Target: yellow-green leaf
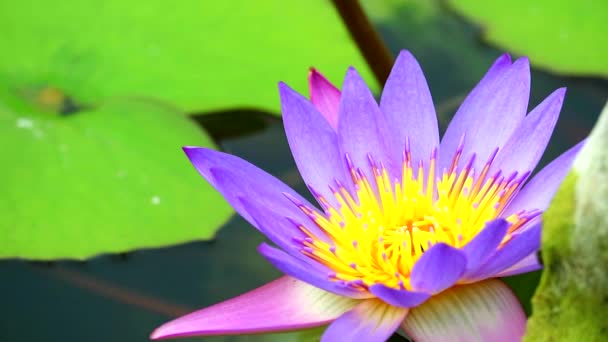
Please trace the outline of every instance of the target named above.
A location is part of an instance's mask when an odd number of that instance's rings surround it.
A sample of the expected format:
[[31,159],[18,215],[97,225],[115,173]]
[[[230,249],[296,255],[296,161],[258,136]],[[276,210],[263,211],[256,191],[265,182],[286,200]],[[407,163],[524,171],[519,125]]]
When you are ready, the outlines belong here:
[[257,108],[279,113],[277,82],[284,81],[302,92],[307,92],[306,79],[310,65],[318,68],[334,81],[340,84],[347,66],[354,64],[373,87],[377,88],[369,70],[331,2],[324,0],[298,1],[259,1],[241,0],[219,1],[182,0],[175,2],[156,0],[139,1],[109,0],[105,1],[79,0],[48,1],[40,0],[26,0],[18,2],[0,2],[0,82],[18,87],[52,86],[60,89],[79,103],[92,104],[117,96],[134,96],[158,99],[175,105],[183,111],[200,113],[214,110],[238,107]]
[[480,25],[485,31],[485,38],[501,47],[517,54],[529,56],[533,64],[561,73],[577,75],[595,75],[608,77],[608,46],[605,39],[608,35],[608,2],[589,0],[574,1],[562,0],[544,0],[530,1],[522,0],[500,1],[464,0],[449,0],[450,5],[459,12]]
[[180,113],[169,107],[144,101],[126,100],[107,103],[97,108],[66,116],[44,113],[23,103],[6,91],[0,90],[0,166],[0,218],[0,258],[15,257],[31,259],[84,258],[107,252],[122,252],[138,248],[163,246],[193,240],[210,238],[231,214],[231,209],[216,191],[200,178],[180,149],[184,145],[214,146],[209,137],[196,125]]

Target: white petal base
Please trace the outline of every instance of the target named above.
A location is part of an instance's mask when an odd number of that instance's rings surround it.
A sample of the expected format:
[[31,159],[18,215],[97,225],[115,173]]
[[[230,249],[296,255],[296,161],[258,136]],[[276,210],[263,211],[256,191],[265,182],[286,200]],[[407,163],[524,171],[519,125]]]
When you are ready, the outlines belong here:
[[526,321],[526,316],[518,300],[509,288],[502,282],[496,279],[490,279],[480,282],[454,287],[433,297],[423,304],[411,310],[405,319],[402,326],[408,335],[416,342],[482,342],[486,341],[495,342],[509,342],[520,341],[525,333]]
[[339,342],[355,341],[378,342],[386,341],[398,328],[408,311],[408,309],[396,307],[385,303],[377,299],[368,299],[360,302],[356,307],[342,315],[329,326],[322,337],[321,342]]

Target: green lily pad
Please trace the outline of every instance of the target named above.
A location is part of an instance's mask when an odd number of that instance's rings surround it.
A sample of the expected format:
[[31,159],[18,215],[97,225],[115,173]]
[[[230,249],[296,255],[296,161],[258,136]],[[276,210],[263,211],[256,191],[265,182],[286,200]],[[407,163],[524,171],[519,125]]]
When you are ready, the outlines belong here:
[[264,1],[234,0],[225,2],[192,0],[169,2],[161,0],[137,1],[111,0],[101,2],[74,0],[55,2],[40,0],[27,0],[19,3],[0,2],[0,45],[3,51],[0,55],[0,82],[21,88],[36,86],[53,86],[68,94],[78,103],[93,104],[117,96],[149,97],[173,104],[185,112],[198,113],[236,107],[256,108],[279,113],[279,101],[276,86],[278,81],[285,81],[301,92],[306,92],[306,76],[309,66],[316,66],[335,82],[341,80],[348,65],[355,65],[372,86],[378,89],[368,68],[336,11],[329,1],[321,0],[284,2],[280,0]]
[[4,147],[0,159],[0,190],[0,214],[3,223],[0,227],[0,258],[15,257],[40,260],[67,258],[84,259],[104,252],[123,252],[137,248],[161,246],[199,239],[209,239],[230,216],[232,211],[220,195],[201,179],[180,150],[183,145],[215,146],[210,138],[191,121],[170,107],[138,100],[125,100],[106,103],[98,108],[87,109],[73,115],[63,116],[45,113],[29,106],[5,91],[0,91],[0,146]]
[[450,5],[461,14],[482,26],[485,30],[485,39],[519,55],[528,55],[534,64],[556,72],[575,75],[595,75],[608,77],[608,46],[605,42],[608,32],[606,24],[608,20],[608,2],[604,1],[582,0],[584,1],[550,0],[533,1],[519,0],[509,1],[449,0]]

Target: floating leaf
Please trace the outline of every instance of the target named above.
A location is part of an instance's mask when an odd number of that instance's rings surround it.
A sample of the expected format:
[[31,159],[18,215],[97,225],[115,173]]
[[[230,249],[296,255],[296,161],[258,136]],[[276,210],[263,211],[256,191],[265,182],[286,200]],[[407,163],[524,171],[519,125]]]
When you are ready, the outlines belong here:
[[210,238],[230,215],[231,210],[221,196],[200,178],[180,150],[181,145],[213,146],[211,139],[191,121],[171,108],[142,101],[126,100],[107,103],[100,107],[65,116],[45,113],[30,107],[4,92],[0,92],[0,145],[3,149],[0,159],[0,214],[2,221],[0,228],[0,258],[17,257],[30,259],[85,258],[104,252],[123,252],[137,248],[162,246],[192,240]]
[[40,0],[26,0],[18,3],[0,2],[0,44],[3,52],[0,56],[0,82],[22,88],[50,85],[61,89],[79,103],[96,104],[107,98],[118,96],[137,96],[154,98],[173,104],[187,112],[200,112],[237,107],[258,108],[279,113],[279,102],[276,84],[282,79],[302,92],[306,90],[306,74],[310,66],[316,66],[335,82],[341,80],[348,65],[355,65],[374,86],[370,72],[330,1],[321,0],[284,2],[280,0],[264,1],[235,0],[222,2],[214,1],[186,0],[173,3],[161,0],[137,1],[108,0],[103,2],[74,0],[51,2]]
[[520,0],[509,1],[449,0],[452,7],[484,28],[486,39],[512,52],[523,55],[528,55],[533,63],[556,72],[579,75],[596,75],[608,77],[608,46],[605,42],[608,32],[606,24],[608,20],[608,1],[585,0],[581,1],[553,0],[532,1]]

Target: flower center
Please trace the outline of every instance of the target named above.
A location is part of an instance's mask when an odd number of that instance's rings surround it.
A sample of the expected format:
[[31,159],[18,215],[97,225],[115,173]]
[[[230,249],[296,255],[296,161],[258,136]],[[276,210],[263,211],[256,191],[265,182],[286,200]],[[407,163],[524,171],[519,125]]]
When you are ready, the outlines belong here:
[[[458,150],[449,169],[444,171],[439,178],[435,176],[436,151],[432,152],[427,169],[421,162],[416,168],[412,166],[411,152],[406,147],[400,179],[391,181],[387,170],[370,160],[374,178],[370,181],[361,170],[357,169],[347,160],[355,190],[352,194],[340,183],[333,191],[337,205],[331,205],[323,196],[316,196],[326,211],[322,214],[303,206],[299,206],[328,237],[330,241],[316,236],[304,226],[298,227],[309,237],[302,241],[302,253],[333,270],[332,278],[364,289],[373,284],[380,283],[390,287],[410,289],[410,274],[414,265],[423,253],[436,243],[444,243],[457,248],[462,248],[482,230],[487,222],[498,217],[529,173],[504,176],[499,172],[488,176],[491,164],[498,150],[494,152],[478,176],[471,168],[475,155],[459,171],[458,164],[462,150]],[[506,218],[511,224],[509,232],[502,243],[508,241],[515,230],[540,213],[537,209],[516,213]]]

